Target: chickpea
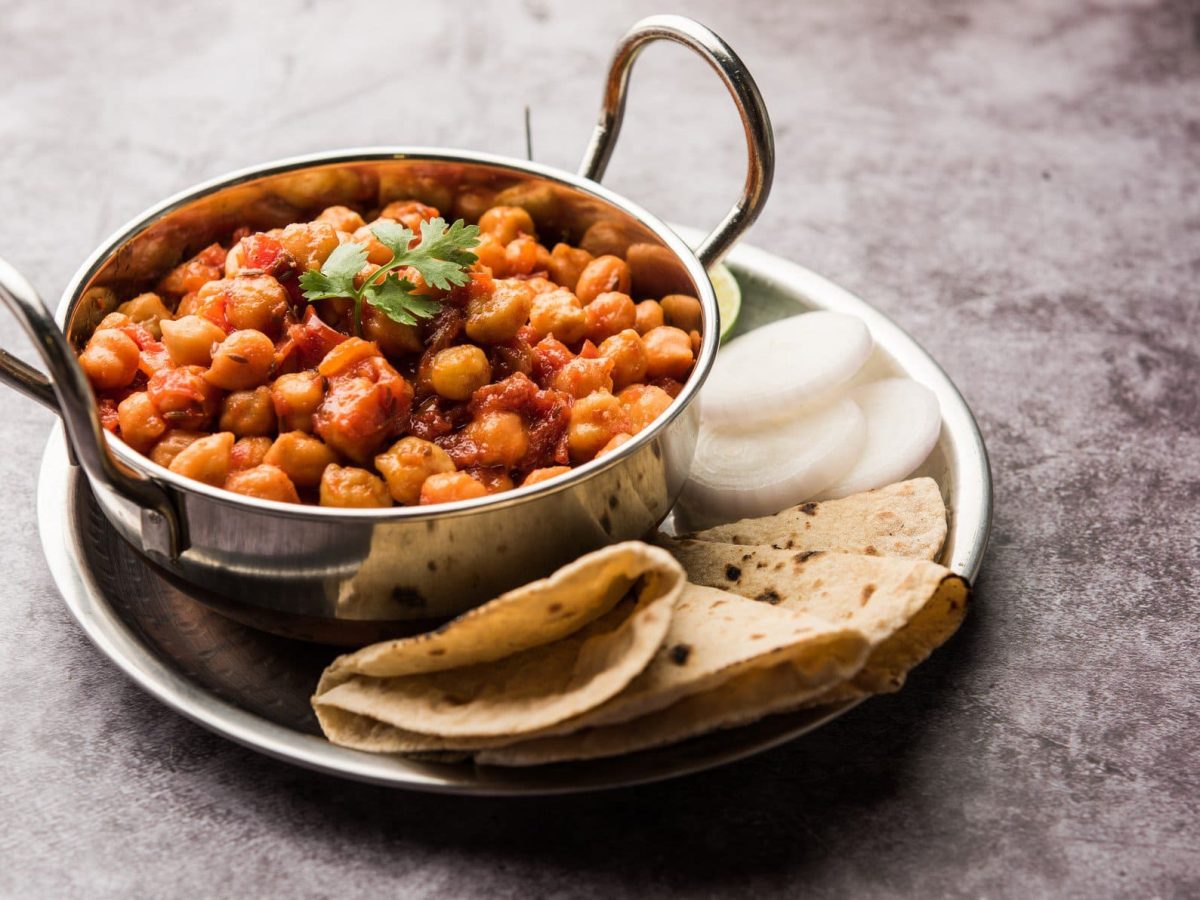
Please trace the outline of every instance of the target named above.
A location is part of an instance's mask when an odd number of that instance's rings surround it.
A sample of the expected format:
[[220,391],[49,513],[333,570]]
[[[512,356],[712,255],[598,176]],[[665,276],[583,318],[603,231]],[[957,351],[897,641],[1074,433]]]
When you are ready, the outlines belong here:
[[119,312],[111,312],[104,316],[104,317],[96,327],[96,331],[111,329],[120,329],[132,323],[132,319],[126,314]]
[[175,317],[180,318],[190,315],[197,315],[200,309],[199,297],[197,292],[192,292],[182,297],[176,306]]
[[548,279],[536,275],[525,279],[526,283],[535,295],[550,293],[559,290],[559,286]]
[[564,392],[577,399],[584,397],[597,391],[611,392],[613,388],[613,380],[611,374],[613,367],[613,360],[605,358],[587,358],[579,357],[570,361],[555,373],[549,385],[552,389]]
[[159,369],[150,378],[146,389],[152,402],[167,423],[174,428],[198,430],[207,428],[219,408],[221,395],[220,390],[205,379],[205,370],[202,366],[188,366]]
[[149,455],[152,462],[165,468],[169,468],[173,460],[192,443],[207,435],[202,432],[179,429],[172,429],[167,431],[155,445]]
[[419,505],[428,505],[453,502],[487,496],[487,490],[483,484],[464,472],[449,472],[430,475],[422,485],[419,498]]
[[298,267],[304,270],[314,271],[320,268],[340,242],[333,224],[317,221],[308,223],[294,223],[285,227],[279,239]]
[[226,332],[233,330],[228,321],[228,295],[220,286],[225,282],[215,281],[206,286],[199,291],[182,298],[177,309],[177,317],[193,315],[199,316],[216,324]]
[[383,474],[393,499],[402,505],[416,505],[420,500],[422,486],[428,477],[435,474],[455,472],[455,466],[448,454],[434,443],[411,436],[399,440],[385,452],[374,457],[375,467]]
[[673,398],[661,388],[654,385],[634,384],[621,391],[618,398],[624,408],[632,434],[638,433],[651,423],[671,405]]
[[369,508],[388,507],[392,505],[392,498],[383,480],[364,469],[330,464],[324,470],[320,478],[319,499],[320,505],[325,506],[347,508]]
[[624,258],[632,241],[626,229],[620,224],[612,220],[599,220],[588,227],[582,236],[578,245],[594,256],[612,255]]
[[117,405],[118,421],[122,439],[132,447],[142,453],[150,449],[167,430],[166,422],[160,415],[147,394],[143,390],[130,394]]
[[647,374],[649,378],[668,377],[682,380],[691,369],[694,357],[690,337],[680,329],[670,326],[661,326],[648,332],[643,337],[647,360]]
[[217,427],[222,431],[232,432],[236,437],[253,436],[265,436],[272,433],[276,425],[276,417],[270,388],[264,385],[250,390],[234,391],[223,399]]
[[369,304],[364,304],[363,313],[363,334],[369,341],[374,341],[385,354],[395,356],[420,353],[424,348],[419,327],[396,322]]
[[288,294],[284,287],[271,275],[239,276],[233,278],[212,282],[200,290],[201,300],[209,290],[226,295],[226,317],[232,329],[254,329],[274,338],[279,335],[288,307]]
[[430,376],[433,388],[440,396],[453,400],[466,401],[475,390],[489,383],[491,379],[491,367],[484,351],[475,345],[468,344],[443,349],[433,358]]
[[689,338],[693,354],[694,357],[699,355],[702,344],[702,337],[700,332],[696,330],[692,330],[689,334]]
[[171,472],[218,487],[223,485],[229,473],[231,451],[235,440],[234,435],[228,432],[222,432],[202,437],[191,443],[174,457],[169,466]]
[[494,235],[483,233],[473,251],[477,257],[477,266],[489,268],[495,277],[503,277],[508,274],[507,265],[506,245],[500,242]]
[[238,439],[231,450],[230,463],[231,472],[250,469],[262,464],[265,456],[273,444],[272,438],[263,436],[243,437]]
[[625,433],[618,433],[596,453],[596,458],[602,457],[615,450],[633,438],[631,434]]
[[484,466],[502,466],[510,468],[516,465],[528,450],[528,437],[522,418],[514,412],[489,412],[472,420],[462,431],[478,448],[478,464]]
[[636,304],[635,310],[636,314],[635,328],[639,335],[643,335],[652,329],[665,324],[664,312],[660,304],[654,300],[645,300]]
[[586,337],[596,343],[600,343],[607,338],[624,330],[633,328],[636,322],[636,311],[633,301],[627,294],[619,292],[607,292],[599,295],[586,305],[585,310],[587,324]]
[[224,273],[227,279],[239,274],[245,266],[245,251],[242,243],[239,240],[227,253],[224,268]]
[[494,205],[494,192],[489,189],[480,187],[469,187],[460,191],[455,201],[454,208],[455,215],[468,223],[477,223],[483,214]]
[[[393,255],[392,251],[376,238],[370,229],[370,225],[364,225],[353,233],[352,237],[353,241],[366,247],[368,252],[367,262],[377,265],[384,265],[392,259]],[[381,220],[376,220],[372,225]]]
[[572,467],[566,466],[555,466],[551,467],[540,468],[530,471],[523,481],[521,486],[527,486],[544,482],[556,477],[570,472]]
[[535,270],[538,260],[538,246],[534,238],[527,236],[520,236],[505,246],[505,264],[508,275],[529,275]]
[[299,503],[300,499],[295,486],[284,471],[272,465],[261,464],[245,469],[231,471],[224,484],[225,490],[259,499],[288,503]]
[[214,351],[211,366],[205,376],[209,383],[230,391],[243,390],[265,383],[269,378],[274,362],[274,343],[264,334],[251,328],[232,332]]
[[564,243],[560,243],[555,245],[551,252],[547,270],[552,280],[561,286],[573,291],[578,283],[580,276],[587,266],[595,258],[585,250],[576,248]]
[[602,294],[609,292],[629,293],[631,285],[630,272],[625,262],[618,257],[610,255],[604,255],[596,258],[586,266],[581,274],[575,287],[575,292],[585,307]]
[[533,291],[521,281],[496,281],[490,295],[472,296],[467,305],[466,332],[471,339],[480,343],[497,344],[510,340],[527,321],[532,307]]
[[317,438],[300,431],[294,431],[280,434],[264,457],[264,463],[276,466],[286,473],[292,482],[299,487],[315,487],[320,483],[322,474],[327,465],[338,463],[338,456],[330,448]]
[[605,339],[599,346],[599,353],[603,357],[613,361],[612,381],[617,391],[646,377],[647,357],[643,341],[635,329],[625,329]]
[[313,428],[313,416],[325,397],[325,379],[315,370],[280,375],[271,385],[271,394],[275,412],[280,420],[280,428],[284,430],[311,432]]
[[504,468],[490,467],[482,467],[466,470],[467,474],[482,484],[488,494],[502,493],[513,489],[515,484],[510,474]]
[[92,385],[99,390],[110,390],[129,386],[137,373],[140,360],[140,350],[136,342],[122,331],[112,328],[99,327],[92,335],[79,357],[79,362]]
[[157,339],[161,338],[160,321],[173,319],[173,315],[163,302],[159,295],[148,291],[118,306],[118,312],[129,316],[132,321],[142,325]]
[[672,294],[662,298],[661,304],[666,324],[687,332],[700,329],[702,322],[702,308],[700,302],[695,297],[679,294]]
[[611,393],[597,392],[576,401],[572,408],[567,432],[570,455],[575,462],[585,462],[591,459],[617,434],[628,433],[629,428],[626,415],[621,403]]
[[410,199],[393,201],[386,206],[380,213],[380,218],[395,220],[416,234],[420,234],[420,227],[422,222],[431,220],[440,216],[440,212],[436,207],[428,205],[419,201]]
[[335,205],[324,209],[317,217],[316,221],[326,223],[333,227],[336,231],[352,233],[363,227],[365,223],[361,215],[346,206]]
[[[158,290],[170,295],[184,295],[199,290],[205,283],[221,278],[221,268],[202,258],[208,255],[207,251],[173,268],[158,284]],[[220,247],[214,244],[216,250],[220,252]]]
[[194,365],[207,366],[211,363],[213,347],[226,339],[226,332],[209,320],[198,315],[186,315],[176,320],[165,320],[160,323],[162,341],[175,365]]
[[515,206],[495,206],[483,213],[478,222],[481,231],[495,236],[502,244],[507,245],[521,234],[534,236],[536,232],[532,218],[525,209]]
[[533,297],[529,319],[529,324],[534,330],[537,341],[551,334],[563,343],[574,344],[584,338],[587,322],[585,312],[578,298],[568,290],[556,289],[550,292],[538,294]]

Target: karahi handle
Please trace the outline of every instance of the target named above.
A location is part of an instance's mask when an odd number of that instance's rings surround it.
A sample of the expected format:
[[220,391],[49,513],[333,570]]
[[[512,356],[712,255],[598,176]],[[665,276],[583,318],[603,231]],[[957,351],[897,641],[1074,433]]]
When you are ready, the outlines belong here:
[[182,550],[183,535],[180,519],[170,495],[160,483],[120,467],[110,454],[92,389],[66,338],[30,283],[13,267],[0,258],[0,299],[24,328],[51,374],[51,379],[5,351],[0,350],[0,381],[48,407],[62,419],[70,447],[94,489],[112,491],[135,504],[140,510],[143,549],[149,554],[175,559]]
[[722,79],[734,100],[743,124],[748,149],[748,169],[741,196],[725,217],[696,249],[696,256],[706,268],[718,262],[759,215],[771,188],[775,161],[773,131],[765,105],[755,82],[737,54],[717,34],[698,22],[678,15],[656,15],[638,21],[621,40],[614,53],[605,87],[601,112],[579,171],[582,176],[598,182],[604,175],[621,128],[630,72],[637,57],[648,44],[658,40],[667,40],[682,44],[703,57]]

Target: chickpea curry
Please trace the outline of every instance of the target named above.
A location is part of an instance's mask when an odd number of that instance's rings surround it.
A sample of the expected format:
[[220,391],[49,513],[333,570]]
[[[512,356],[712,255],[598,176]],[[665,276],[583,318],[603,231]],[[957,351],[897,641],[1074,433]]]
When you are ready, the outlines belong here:
[[650,424],[669,406],[691,371],[700,345],[701,306],[696,298],[679,294],[634,300],[628,263],[610,248],[541,243],[532,216],[519,205],[480,209],[477,225],[447,224],[435,207],[412,200],[391,202],[368,222],[360,212],[342,205],[327,208],[313,220],[259,233],[243,228],[172,269],[154,288],[122,302],[99,323],[78,358],[98,397],[102,424],[133,448],[176,473],[248,497],[338,507],[382,507],[453,502],[543,482],[615,449]]

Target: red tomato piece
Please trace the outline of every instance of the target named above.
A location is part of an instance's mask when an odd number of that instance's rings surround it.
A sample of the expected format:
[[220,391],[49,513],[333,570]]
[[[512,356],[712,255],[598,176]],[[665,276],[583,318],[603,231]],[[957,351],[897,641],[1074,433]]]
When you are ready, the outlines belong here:
[[222,392],[204,379],[205,367],[192,365],[175,368],[160,369],[152,375],[146,388],[150,399],[170,427],[191,430],[199,430],[209,425],[219,406]]
[[294,351],[298,358],[300,368],[315,368],[335,346],[347,340],[349,336],[334,329],[321,320],[314,308],[310,306],[305,310],[303,323],[290,326],[287,330],[287,335],[294,344]]
[[102,427],[113,433],[117,432],[119,423],[118,418],[117,401],[110,397],[106,397],[99,400],[98,407]]
[[534,364],[533,369],[533,375],[539,384],[547,385],[562,368],[573,359],[574,355],[566,345],[551,336],[546,336],[533,347]]
[[245,268],[253,270],[259,270],[267,274],[274,274],[283,269],[292,267],[292,260],[280,240],[264,233],[256,233],[242,240],[243,256]]

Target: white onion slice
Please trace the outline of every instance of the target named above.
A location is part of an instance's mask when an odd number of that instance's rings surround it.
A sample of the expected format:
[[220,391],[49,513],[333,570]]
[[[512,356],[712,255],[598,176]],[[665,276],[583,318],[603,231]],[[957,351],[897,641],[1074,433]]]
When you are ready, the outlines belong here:
[[717,427],[753,427],[797,415],[805,407],[825,403],[835,389],[849,381],[867,360],[874,345],[868,327],[859,319],[850,315],[821,311],[794,316],[754,330],[721,348],[700,396],[703,420]]
[[853,467],[824,490],[818,499],[833,499],[891,484],[908,476],[924,462],[936,443],[940,433],[941,415],[939,404],[933,392],[921,384],[906,378],[892,378],[861,385],[851,390],[845,395],[859,406],[866,419],[866,439],[861,455]]
[[747,517],[767,515],[806,500],[828,487],[850,470],[860,454],[866,435],[866,419],[855,402],[843,398],[795,419],[754,430],[740,429],[726,430],[702,423],[692,470],[679,501],[681,525],[693,529]]

